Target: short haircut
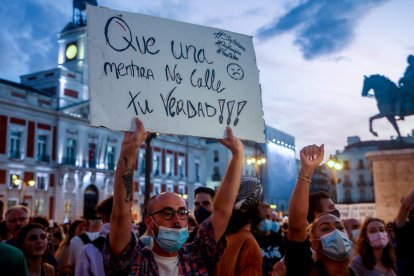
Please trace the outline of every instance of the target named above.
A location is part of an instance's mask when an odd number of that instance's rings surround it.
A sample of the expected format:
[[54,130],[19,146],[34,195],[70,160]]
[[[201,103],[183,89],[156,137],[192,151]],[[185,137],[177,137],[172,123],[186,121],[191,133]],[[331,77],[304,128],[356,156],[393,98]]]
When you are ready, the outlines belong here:
[[309,206],[308,210],[307,219],[309,223],[312,223],[315,218],[314,212],[323,213],[321,201],[323,199],[330,199],[330,195],[327,192],[323,191],[319,191],[317,192],[311,193],[309,196]]
[[111,196],[101,201],[95,208],[97,213],[103,215],[108,222],[110,221],[113,205],[113,196]]
[[5,215],[6,219],[7,217],[12,211],[16,210],[20,210],[26,213],[29,218],[30,214],[30,209],[27,207],[23,205],[15,205],[11,207],[6,211]]
[[194,196],[195,196],[200,193],[206,193],[210,195],[213,200],[215,196],[215,190],[212,190],[214,189],[207,187],[201,186],[197,188],[196,188],[194,192]]

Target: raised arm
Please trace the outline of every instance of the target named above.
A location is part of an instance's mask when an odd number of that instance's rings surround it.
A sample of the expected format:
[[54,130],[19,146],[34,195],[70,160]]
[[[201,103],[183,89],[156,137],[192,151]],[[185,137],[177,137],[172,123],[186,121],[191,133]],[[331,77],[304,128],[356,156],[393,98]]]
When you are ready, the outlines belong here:
[[111,218],[111,224],[109,238],[109,246],[112,254],[119,256],[130,241],[131,235],[131,221],[132,217],[131,208],[133,200],[133,184],[135,164],[137,160],[137,153],[140,146],[145,140],[147,136],[147,134],[141,121],[137,117],[135,120],[136,129],[134,133],[130,132],[125,133],[121,148],[120,155],[116,167],[114,183],[114,195],[113,208]]
[[411,210],[414,210],[414,188],[404,199],[401,204],[401,206],[395,219],[395,226],[399,228],[403,227],[406,222],[408,217]]
[[303,148],[300,152],[300,157],[302,165],[298,178],[289,203],[289,218],[288,239],[292,241],[302,242],[306,240],[307,236],[307,214],[309,206],[309,191],[311,179],[314,171],[319,165],[323,159],[324,151],[324,145],[319,146],[311,145]]
[[230,127],[226,128],[227,138],[221,140],[221,143],[232,152],[232,157],[229,163],[224,177],[214,199],[213,205],[213,209],[211,217],[212,225],[214,230],[215,240],[219,241],[226,229],[231,216],[234,203],[235,202],[240,185],[240,181],[242,172],[244,156],[244,145],[239,139],[234,136]]

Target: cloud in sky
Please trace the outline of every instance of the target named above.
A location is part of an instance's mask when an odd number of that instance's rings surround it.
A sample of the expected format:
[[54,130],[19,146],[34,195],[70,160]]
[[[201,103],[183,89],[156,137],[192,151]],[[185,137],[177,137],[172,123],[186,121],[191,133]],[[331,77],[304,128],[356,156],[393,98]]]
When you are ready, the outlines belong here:
[[298,5],[281,17],[276,19],[273,23],[259,29],[257,35],[259,39],[265,39],[293,31],[295,32],[294,44],[298,46],[305,59],[309,60],[317,58],[324,55],[336,53],[349,45],[353,38],[355,28],[360,21],[374,8],[389,0],[345,0],[341,1],[321,0],[309,0]]

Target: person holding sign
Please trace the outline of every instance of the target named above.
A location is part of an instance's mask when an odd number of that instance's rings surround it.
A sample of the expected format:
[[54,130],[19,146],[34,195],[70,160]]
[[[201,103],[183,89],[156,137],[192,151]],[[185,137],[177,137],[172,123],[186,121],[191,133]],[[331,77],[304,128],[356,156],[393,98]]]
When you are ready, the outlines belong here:
[[104,248],[104,261],[107,274],[162,275],[207,275],[212,274],[215,266],[223,252],[226,245],[225,232],[239,188],[243,164],[244,152],[244,147],[242,142],[234,136],[230,127],[226,131],[227,137],[221,140],[222,144],[232,152],[232,158],[228,166],[227,171],[214,200],[212,215],[201,224],[197,237],[192,243],[184,244],[188,237],[188,217],[189,211],[184,200],[180,195],[169,192],[159,194],[150,199],[147,205],[147,214],[145,221],[153,236],[154,242],[152,249],[144,246],[131,232],[131,210],[133,199],[133,180],[135,164],[139,147],[145,141],[147,134],[141,121],[137,118],[135,122],[136,128],[134,133],[125,133],[115,174],[114,199],[113,211],[111,218],[111,229]]

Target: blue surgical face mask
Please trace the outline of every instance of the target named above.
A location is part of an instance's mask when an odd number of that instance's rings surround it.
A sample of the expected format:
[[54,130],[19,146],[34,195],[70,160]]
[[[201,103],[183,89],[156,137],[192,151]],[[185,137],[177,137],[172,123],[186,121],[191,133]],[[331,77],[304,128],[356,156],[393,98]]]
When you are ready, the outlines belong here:
[[258,227],[261,232],[267,232],[271,230],[272,222],[271,220],[267,219],[263,219],[260,223]]
[[274,221],[273,220],[271,226],[270,231],[271,231],[275,233],[279,232],[280,226],[280,224],[278,222]]
[[352,231],[352,236],[353,240],[356,240],[359,234],[359,229],[355,229],[353,230]]
[[188,229],[188,227],[182,228],[181,229],[164,227],[162,226],[158,226],[154,220],[155,225],[159,228],[158,233],[155,239],[158,245],[162,249],[167,252],[175,252],[179,250],[184,244],[187,240],[189,236]]
[[350,252],[352,248],[352,242],[349,238],[347,234],[337,229],[325,235],[321,236],[320,240],[322,244],[322,248],[320,251],[327,257],[334,260],[339,261],[343,261],[348,257]]

